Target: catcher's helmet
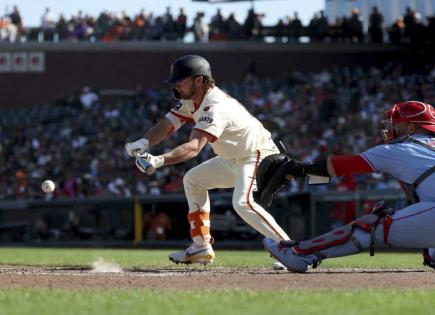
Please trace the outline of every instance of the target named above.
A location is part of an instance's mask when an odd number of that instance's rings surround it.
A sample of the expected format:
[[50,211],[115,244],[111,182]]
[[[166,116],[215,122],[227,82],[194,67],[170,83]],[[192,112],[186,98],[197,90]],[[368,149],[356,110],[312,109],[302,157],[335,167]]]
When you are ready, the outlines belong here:
[[422,128],[435,133],[435,110],[432,105],[417,101],[408,101],[393,105],[389,110],[384,113],[383,123],[384,127],[382,131],[383,138],[386,143],[397,137],[394,131],[394,125],[406,122],[415,124]]
[[187,55],[179,58],[174,61],[171,67],[171,76],[164,83],[174,83],[180,80],[190,77],[202,75],[212,79],[211,68],[209,62],[204,58],[200,56],[196,55]]

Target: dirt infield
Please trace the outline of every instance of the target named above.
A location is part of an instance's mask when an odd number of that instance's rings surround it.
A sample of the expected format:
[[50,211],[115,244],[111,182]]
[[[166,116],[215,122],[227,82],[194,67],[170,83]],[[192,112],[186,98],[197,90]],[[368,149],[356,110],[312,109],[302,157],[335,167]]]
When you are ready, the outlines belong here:
[[382,270],[342,269],[317,269],[304,274],[298,274],[259,268],[244,269],[224,268],[206,268],[202,269],[192,268],[131,269],[116,273],[95,273],[91,268],[53,268],[31,267],[0,266],[0,288],[44,288],[85,289],[132,288],[197,290],[202,289],[244,289],[267,290],[304,289],[327,289],[374,288],[435,288],[435,272],[427,269]]

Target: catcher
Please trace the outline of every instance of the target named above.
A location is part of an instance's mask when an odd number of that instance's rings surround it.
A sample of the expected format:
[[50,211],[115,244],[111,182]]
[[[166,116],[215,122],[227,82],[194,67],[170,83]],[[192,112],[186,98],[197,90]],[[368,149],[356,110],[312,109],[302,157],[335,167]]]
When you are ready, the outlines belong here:
[[382,135],[385,143],[354,156],[332,156],[315,163],[303,163],[282,155],[273,155],[265,158],[260,165],[257,174],[257,185],[259,189],[255,194],[256,201],[264,206],[270,203],[275,192],[291,177],[303,177],[314,175],[329,177],[363,173],[382,172],[389,174],[398,179],[411,204],[403,209],[394,210],[389,208],[382,202],[376,205],[371,214],[365,215],[346,225],[314,239],[300,242],[281,242],[268,238],[262,240],[266,249],[292,272],[304,272],[319,265],[323,259],[351,255],[369,249],[372,256],[376,247],[390,246],[394,247],[423,249],[423,263],[435,269],[435,228],[435,110],[431,105],[416,101],[409,101],[393,105],[384,115]]

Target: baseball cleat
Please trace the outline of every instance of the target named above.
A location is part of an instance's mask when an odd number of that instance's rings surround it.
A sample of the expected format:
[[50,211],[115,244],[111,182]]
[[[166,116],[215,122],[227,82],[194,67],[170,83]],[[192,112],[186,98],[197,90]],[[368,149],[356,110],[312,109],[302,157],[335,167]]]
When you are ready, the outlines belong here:
[[279,243],[274,240],[270,238],[263,238],[263,244],[266,250],[276,259],[284,265],[287,270],[292,272],[303,273],[307,271],[312,263],[309,258],[313,255],[301,256],[294,253],[291,247],[282,247]]
[[169,260],[177,264],[181,263],[186,264],[197,263],[205,265],[212,263],[215,257],[214,250],[210,244],[203,246],[196,246],[195,244],[191,244],[186,250],[176,252],[169,255]]
[[[272,268],[275,270],[285,270],[287,269],[286,266],[284,266],[281,262],[277,261],[273,263]],[[271,257],[273,257],[272,254]]]

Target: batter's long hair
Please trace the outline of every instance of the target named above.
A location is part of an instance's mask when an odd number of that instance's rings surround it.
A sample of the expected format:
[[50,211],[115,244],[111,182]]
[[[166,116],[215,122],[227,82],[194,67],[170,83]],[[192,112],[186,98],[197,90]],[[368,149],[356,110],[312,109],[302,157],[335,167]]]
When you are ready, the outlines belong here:
[[202,76],[204,81],[204,85],[205,84],[207,88],[212,88],[214,87],[216,83],[214,79],[211,77],[206,76]]

